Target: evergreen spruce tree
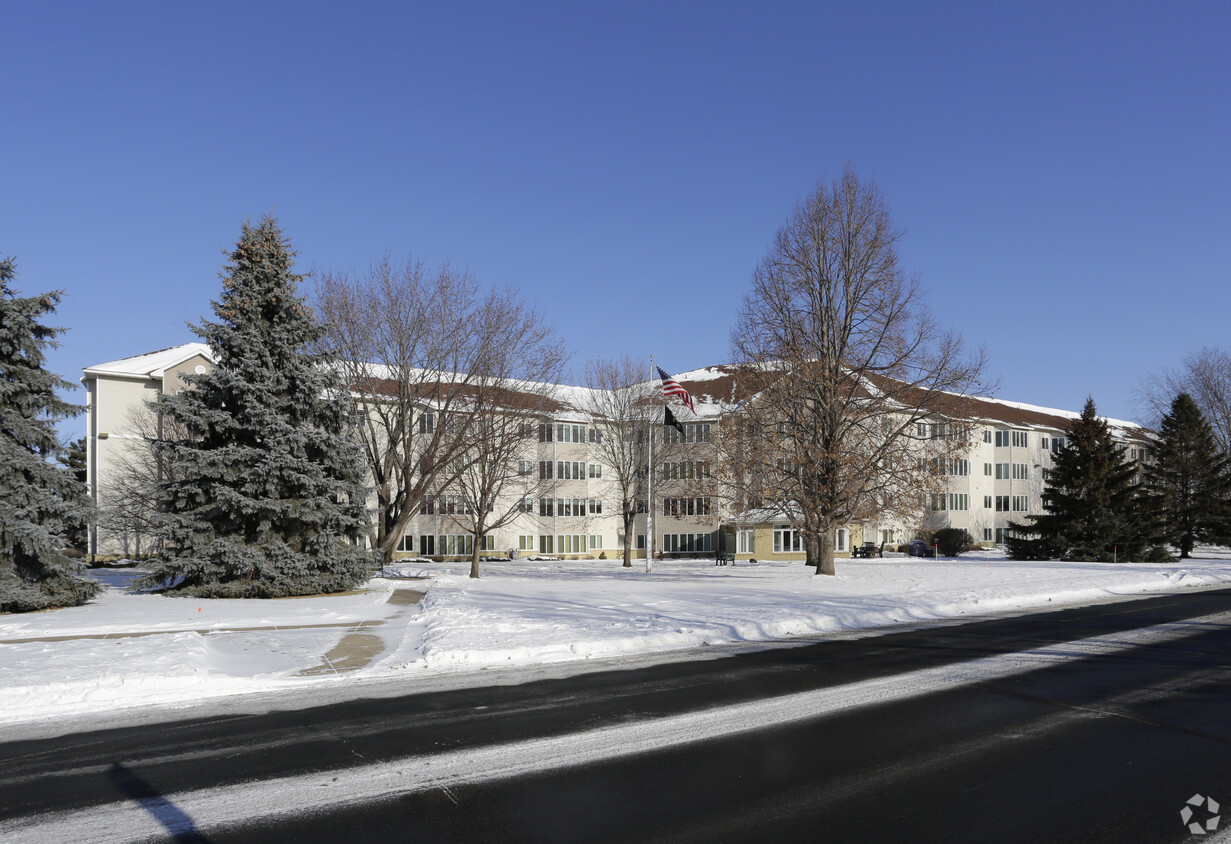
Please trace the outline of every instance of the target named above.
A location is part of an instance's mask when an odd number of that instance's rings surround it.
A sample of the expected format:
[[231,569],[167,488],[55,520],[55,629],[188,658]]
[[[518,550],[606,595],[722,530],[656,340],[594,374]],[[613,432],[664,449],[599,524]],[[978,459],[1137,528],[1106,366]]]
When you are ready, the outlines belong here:
[[16,273],[11,259],[0,259],[0,612],[15,612],[81,604],[99,592],[98,583],[80,576],[80,567],[62,554],[68,526],[85,521],[90,510],[85,488],[70,471],[54,462],[62,452],[53,423],[78,414],[83,409],[59,399],[57,390],[72,386],[44,368],[46,348],[53,347],[60,330],[42,325],[40,318],[54,311],[61,297],[58,291],[24,299],[9,287]]
[[1196,542],[1225,541],[1229,533],[1228,524],[1231,519],[1231,466],[1226,455],[1220,453],[1212,428],[1190,395],[1180,393],[1161,423],[1155,461],[1147,480],[1148,503],[1161,520],[1166,541],[1180,550],[1181,559],[1190,557]]
[[373,556],[352,543],[365,528],[364,464],[349,427],[350,403],[327,359],[306,352],[324,331],[296,291],[300,277],[292,272],[293,253],[276,221],[266,216],[257,227],[244,223],[241,237],[222,274],[224,292],[212,306],[219,321],[205,321],[194,329],[216,354],[217,368],[188,378],[188,389],[161,397],[160,410],[181,424],[186,436],[156,445],[173,466],[176,479],[159,487],[166,548],[145,583],[205,597],[276,597],[348,590],[362,582],[371,570]]
[[1070,428],[1067,447],[1056,455],[1055,464],[1042,495],[1044,514],[1029,517],[1029,524],[1010,523],[1009,554],[1014,559],[1064,559],[1098,561],[1166,560],[1155,517],[1139,498],[1134,481],[1137,466],[1126,461],[1122,452],[1116,445],[1106,421],[1098,417],[1093,400],[1088,399],[1081,415]]

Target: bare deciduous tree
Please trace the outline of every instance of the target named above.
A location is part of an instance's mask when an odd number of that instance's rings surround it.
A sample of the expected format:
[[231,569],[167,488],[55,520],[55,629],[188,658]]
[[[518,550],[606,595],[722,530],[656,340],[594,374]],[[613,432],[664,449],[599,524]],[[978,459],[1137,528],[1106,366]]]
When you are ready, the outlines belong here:
[[647,434],[652,431],[651,418],[654,412],[654,389],[646,379],[645,364],[626,356],[621,359],[595,359],[586,364],[585,381],[590,390],[591,407],[587,408],[600,435],[591,452],[604,465],[603,486],[606,500],[613,501],[621,521],[623,540],[623,566],[631,567],[636,516],[647,507]]
[[1136,392],[1137,405],[1146,417],[1144,421],[1157,430],[1171,409],[1172,402],[1179,395],[1185,393],[1191,397],[1211,426],[1223,454],[1231,455],[1231,351],[1218,347],[1208,346],[1186,356],[1178,369],[1166,369],[1158,374],[1152,374],[1143,379]]
[[767,505],[783,511],[803,534],[808,562],[823,574],[834,574],[833,532],[847,521],[878,516],[917,520],[925,493],[937,486],[937,463],[970,448],[965,396],[982,391],[983,353],[967,354],[959,336],[943,329],[923,305],[920,285],[901,271],[895,246],[901,236],[878,189],[848,168],[840,179],[820,186],[797,206],[756,271],[732,332],[732,351],[747,373],[754,398],[724,428],[724,454],[735,474]]
[[[358,425],[376,497],[377,511],[371,542],[389,563],[409,523],[425,499],[454,490],[462,495],[482,448],[494,449],[501,459],[483,464],[485,479],[474,491],[480,501],[518,469],[512,461],[516,421],[539,410],[567,357],[562,345],[539,313],[508,290],[481,290],[472,275],[446,266],[429,273],[420,262],[395,265],[385,258],[361,276],[328,272],[318,278],[315,306],[328,328],[324,342],[342,369],[343,378],[355,398]],[[475,530],[492,530],[496,521],[477,524]],[[498,449],[490,438],[498,435],[505,444]],[[477,553],[472,575],[477,577]]]
[[161,542],[158,538],[159,486],[166,482],[180,479],[180,475],[168,459],[160,454],[157,445],[158,441],[187,439],[188,433],[182,424],[160,412],[156,404],[141,404],[130,409],[126,418],[124,441],[126,448],[117,456],[114,470],[109,473],[108,483],[100,492],[98,527],[115,534],[126,554],[138,556],[156,551]]

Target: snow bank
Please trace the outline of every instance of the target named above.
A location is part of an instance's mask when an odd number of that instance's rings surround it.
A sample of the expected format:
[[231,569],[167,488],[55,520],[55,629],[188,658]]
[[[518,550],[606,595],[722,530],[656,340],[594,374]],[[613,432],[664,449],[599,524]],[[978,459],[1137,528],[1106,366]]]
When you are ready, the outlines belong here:
[[208,600],[132,594],[123,589],[130,574],[109,573],[103,596],[81,608],[0,617],[0,724],[109,712],[153,704],[184,704],[250,692],[294,692],[380,678],[403,678],[410,692],[418,678],[468,670],[614,657],[736,642],[755,642],[1080,603],[1231,583],[1231,561],[1207,558],[1169,565],[1011,562],[990,551],[947,560],[907,559],[839,561],[837,577],[818,577],[798,562],[716,567],[706,560],[663,561],[648,575],[642,563],[628,570],[617,561],[526,560],[483,563],[481,579],[468,579],[469,564],[399,563],[359,594],[283,600]]

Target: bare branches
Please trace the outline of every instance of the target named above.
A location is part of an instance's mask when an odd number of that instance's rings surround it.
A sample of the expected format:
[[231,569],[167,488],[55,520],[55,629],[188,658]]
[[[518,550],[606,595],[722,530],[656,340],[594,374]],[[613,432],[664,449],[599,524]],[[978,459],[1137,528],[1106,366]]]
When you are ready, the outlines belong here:
[[652,430],[650,423],[653,393],[646,376],[645,364],[625,355],[623,359],[594,359],[587,363],[585,371],[586,386],[590,388],[591,405],[588,409],[601,436],[591,445],[592,451],[606,467],[605,486],[621,519],[624,541],[624,567],[631,567],[634,523],[637,515],[647,507],[647,436]]
[[1225,454],[1231,454],[1231,350],[1208,346],[1186,356],[1178,369],[1166,369],[1160,374],[1152,374],[1143,380],[1136,393],[1137,405],[1146,416],[1146,422],[1157,429],[1166,415],[1170,412],[1172,403],[1179,394],[1186,393],[1191,396],[1213,429],[1221,451]]
[[[410,521],[426,498],[451,491],[474,495],[473,501],[496,501],[516,449],[516,422],[546,411],[551,405],[550,390],[568,356],[541,315],[509,290],[481,290],[472,275],[446,266],[427,272],[421,263],[394,264],[385,258],[361,276],[327,273],[318,279],[315,306],[328,326],[324,350],[332,354],[357,404],[359,428],[379,505],[373,542],[388,562]],[[480,518],[474,526],[478,536],[503,522]]]
[[744,439],[726,444],[724,454],[755,497],[795,519],[808,541],[809,561],[828,574],[834,570],[830,536],[835,525],[851,519],[919,514],[922,493],[935,483],[934,461],[966,447],[964,397],[982,391],[983,353],[968,354],[958,334],[942,329],[924,305],[920,283],[902,274],[895,247],[900,235],[878,190],[848,168],[834,184],[823,185],[798,205],[753,276],[751,291],[745,296],[731,338],[735,359],[750,370],[757,398],[727,433]]

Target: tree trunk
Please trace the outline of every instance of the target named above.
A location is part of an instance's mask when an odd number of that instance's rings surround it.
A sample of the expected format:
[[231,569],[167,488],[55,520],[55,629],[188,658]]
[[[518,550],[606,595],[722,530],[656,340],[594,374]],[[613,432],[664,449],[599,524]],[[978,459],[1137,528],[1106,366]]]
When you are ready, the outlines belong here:
[[818,542],[818,547],[819,553],[818,557],[817,574],[822,575],[836,575],[834,551],[832,543],[826,542]]
[[632,567],[632,543],[633,539],[632,528],[632,521],[626,518],[624,529],[623,562],[623,567]]
[[819,559],[818,542],[816,534],[806,530],[803,534],[803,538],[806,557],[805,562],[807,566],[819,567]]
[[477,579],[480,575],[479,570],[481,538],[477,536],[472,554],[471,567],[469,577]]
[[833,523],[826,520],[819,528],[813,539],[816,547],[816,558],[817,575],[828,575],[832,576],[836,574],[835,565],[833,534]]

